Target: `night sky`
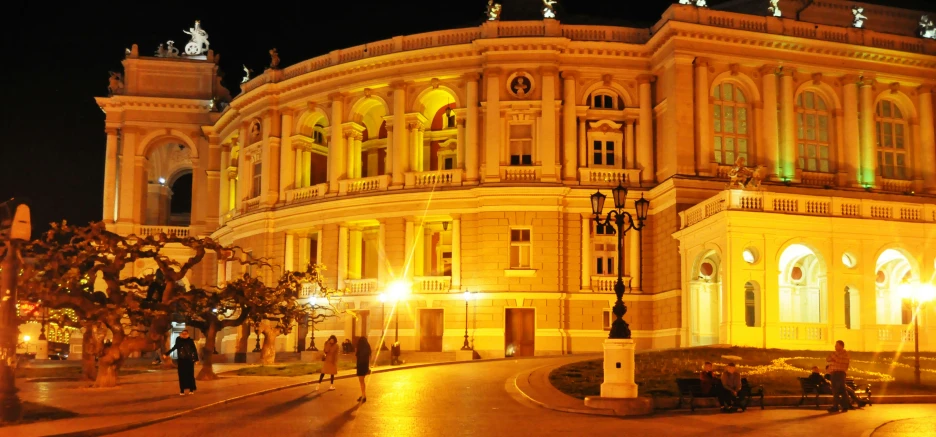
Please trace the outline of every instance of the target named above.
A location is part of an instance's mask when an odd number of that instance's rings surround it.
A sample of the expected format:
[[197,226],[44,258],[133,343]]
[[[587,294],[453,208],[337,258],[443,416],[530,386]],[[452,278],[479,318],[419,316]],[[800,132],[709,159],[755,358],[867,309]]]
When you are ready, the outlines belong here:
[[[108,71],[120,71],[124,50],[137,42],[141,55],[151,55],[159,44],[172,38],[181,49],[189,39],[184,33],[198,19],[209,35],[212,50],[221,55],[220,69],[227,74],[223,84],[236,96],[244,64],[259,72],[269,63],[268,49],[277,47],[284,67],[334,50],[400,35],[480,25],[487,0],[324,1],[314,0],[296,2],[174,2],[72,2],[62,7],[49,2],[8,1],[0,18],[3,33],[0,81],[2,92],[0,151],[0,202],[15,196],[30,198],[34,235],[46,229],[49,222],[64,220],[81,224],[101,219],[104,156],[105,150],[104,115],[92,98],[107,95]],[[560,22],[605,24],[654,23],[673,0],[559,0]],[[541,0],[498,0],[504,6],[503,19],[538,18]],[[933,10],[935,0],[887,0],[883,4]]]

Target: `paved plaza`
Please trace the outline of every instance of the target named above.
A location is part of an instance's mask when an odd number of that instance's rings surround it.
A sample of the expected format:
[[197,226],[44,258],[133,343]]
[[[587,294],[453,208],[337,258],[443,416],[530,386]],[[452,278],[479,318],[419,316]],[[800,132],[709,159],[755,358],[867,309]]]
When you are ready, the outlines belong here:
[[[22,383],[24,400],[41,401],[83,413],[80,417],[3,429],[3,436],[40,436],[86,431],[83,435],[155,436],[268,435],[272,432],[279,436],[463,436],[570,435],[697,436],[747,435],[763,437],[808,436],[902,437],[936,435],[936,407],[930,404],[880,405],[836,415],[811,408],[768,408],[727,415],[710,410],[659,413],[649,418],[625,418],[567,413],[543,407],[552,404],[563,408],[575,404],[552,393],[520,384],[526,395],[518,389],[516,381],[530,375],[533,370],[583,358],[565,357],[491,361],[415,367],[371,374],[368,381],[368,401],[358,404],[359,389],[356,377],[336,380],[337,391],[313,391],[310,384],[240,399],[193,412],[183,413],[196,407],[269,388],[305,382],[312,378],[232,377],[209,383],[201,383],[197,395],[178,397],[173,372],[129,377],[121,388],[105,390],[54,387],[49,383]],[[183,412],[174,419],[112,433],[86,432],[93,428],[125,425],[157,419]]]

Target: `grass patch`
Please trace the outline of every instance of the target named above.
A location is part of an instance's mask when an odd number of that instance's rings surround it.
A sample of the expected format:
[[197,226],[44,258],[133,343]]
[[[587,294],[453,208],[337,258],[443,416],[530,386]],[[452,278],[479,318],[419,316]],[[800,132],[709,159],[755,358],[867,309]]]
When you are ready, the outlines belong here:
[[[796,377],[807,377],[812,366],[817,365],[823,370],[829,352],[747,348],[695,348],[640,352],[635,355],[635,378],[639,388],[640,396],[679,396],[675,378],[695,378],[705,360],[715,363],[716,370],[729,361],[735,360],[743,376],[755,385],[763,385],[767,395],[797,395],[801,393]],[[848,374],[859,384],[871,383],[875,395],[916,394],[936,394],[936,353],[921,353],[921,385],[917,386],[913,379],[913,353],[898,356],[893,352],[850,352],[852,363]],[[556,369],[549,376],[550,382],[560,391],[579,399],[600,394],[600,385],[603,381],[603,360],[593,360],[570,364]],[[740,357],[741,360],[722,358],[726,355]],[[785,358],[785,365],[776,360]]]
[[[232,371],[221,373],[240,376],[269,376],[294,377],[310,375],[319,373],[322,367],[322,362],[313,362],[311,363],[279,364],[268,366],[262,365],[245,367]],[[338,361],[338,370],[354,369],[356,363],[345,361]]]
[[71,411],[36,403],[23,401],[21,404],[23,414],[22,419],[18,422],[4,424],[0,422],[0,427],[26,424],[41,421],[50,421],[71,418],[79,415]]
[[[82,377],[82,368],[79,366],[57,366],[55,367],[18,367],[15,372],[15,378],[40,379],[50,378],[67,380],[68,379],[77,379]],[[118,371],[118,376],[123,376],[148,372],[148,369],[136,368],[125,369],[123,368]]]

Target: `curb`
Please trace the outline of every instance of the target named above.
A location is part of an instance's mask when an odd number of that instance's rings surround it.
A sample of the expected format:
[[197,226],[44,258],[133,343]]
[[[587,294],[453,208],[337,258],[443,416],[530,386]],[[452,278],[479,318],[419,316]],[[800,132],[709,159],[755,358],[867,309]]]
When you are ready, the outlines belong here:
[[[225,399],[190,409],[181,411],[164,416],[135,422],[60,434],[49,434],[43,437],[93,437],[106,435],[130,430],[168,421],[186,415],[221,405],[234,402],[248,398],[299,387],[316,383],[312,380],[302,382],[298,382],[244,394]],[[371,374],[383,373],[428,367],[511,360],[528,360],[550,358],[555,358],[559,356],[537,356],[533,357],[520,357],[483,359],[468,361],[455,361],[436,363],[422,363],[372,370]],[[356,377],[355,373],[340,376],[336,375],[335,379],[347,379]]]
[[521,372],[514,376],[514,386],[523,397],[535,404],[547,409],[568,413],[607,416],[616,416],[613,409],[600,409],[590,408],[578,409],[555,406],[545,403],[536,399],[526,392],[524,388],[530,389],[529,378],[534,372],[555,365],[544,365],[528,371]]

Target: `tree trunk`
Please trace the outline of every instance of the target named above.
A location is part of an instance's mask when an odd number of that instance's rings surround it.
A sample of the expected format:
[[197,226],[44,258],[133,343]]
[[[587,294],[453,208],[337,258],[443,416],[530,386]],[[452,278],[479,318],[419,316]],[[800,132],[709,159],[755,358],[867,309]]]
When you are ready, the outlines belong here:
[[216,340],[219,329],[218,324],[213,322],[209,322],[207,332],[205,332],[205,345],[202,351],[202,367],[196,378],[197,380],[208,381],[218,379],[218,377],[213,370],[213,356],[216,346]]
[[98,388],[114,387],[117,386],[117,372],[119,367],[123,360],[120,350],[119,345],[113,343],[105,352],[98,362],[98,368],[96,378],[93,387]]
[[306,338],[308,334],[308,322],[309,324],[308,316],[304,316],[301,323],[299,323],[297,330],[298,341],[297,342],[297,351],[295,351],[300,353],[306,349]]
[[96,339],[94,325],[89,324],[85,326],[85,331],[82,340],[82,375],[83,379],[93,381],[97,378],[97,370],[95,358],[99,351],[97,337]]
[[275,342],[276,338],[279,334],[279,330],[271,326],[266,320],[261,323],[261,331],[264,335],[264,338],[261,350],[262,364],[265,365],[271,365],[275,363]]
[[238,329],[235,346],[235,352],[234,363],[246,363],[247,359],[248,343],[251,327],[249,323],[243,323]]

